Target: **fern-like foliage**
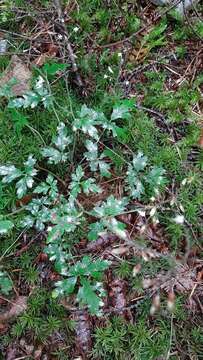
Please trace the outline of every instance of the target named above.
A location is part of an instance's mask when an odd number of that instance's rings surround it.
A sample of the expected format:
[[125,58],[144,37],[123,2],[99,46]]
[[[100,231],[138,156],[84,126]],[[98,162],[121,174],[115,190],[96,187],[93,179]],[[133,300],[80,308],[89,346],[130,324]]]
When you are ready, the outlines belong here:
[[13,165],[1,165],[0,168],[0,176],[2,176],[2,182],[5,183],[10,183],[15,180],[18,179],[16,183],[17,194],[18,198],[21,198],[26,194],[27,190],[32,188],[34,183],[34,177],[37,173],[37,171],[34,167],[36,163],[36,159],[34,159],[32,155],[29,155],[28,160],[24,163],[24,167],[22,170],[18,169]]
[[44,147],[42,150],[42,156],[48,159],[48,163],[55,164],[66,161],[68,157],[68,153],[66,152],[65,151],[68,145],[72,143],[72,138],[66,134],[68,133],[64,123],[60,123],[58,127],[57,128],[57,136],[54,137],[52,141],[52,146],[48,147]]

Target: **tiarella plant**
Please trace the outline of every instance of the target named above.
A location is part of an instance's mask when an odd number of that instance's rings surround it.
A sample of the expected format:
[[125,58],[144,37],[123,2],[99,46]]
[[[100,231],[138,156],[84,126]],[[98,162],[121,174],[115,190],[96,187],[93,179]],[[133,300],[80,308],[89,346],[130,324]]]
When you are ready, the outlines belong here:
[[[105,294],[101,281],[103,272],[110,266],[107,261],[100,259],[92,259],[87,256],[76,262],[72,255],[68,240],[71,234],[75,234],[76,230],[88,224],[88,239],[93,242],[103,233],[113,233],[123,240],[127,239],[125,224],[118,220],[118,216],[129,211],[141,211],[134,204],[135,199],[140,200],[142,196],[149,197],[157,195],[164,182],[164,169],[148,166],[146,157],[140,152],[134,154],[132,162],[124,161],[129,164],[126,169],[126,177],[123,183],[124,196],[118,199],[113,195],[102,197],[102,201],[87,208],[82,198],[102,194],[102,178],[112,176],[110,161],[104,152],[105,146],[101,141],[104,131],[111,132],[115,137],[122,128],[117,126],[116,120],[119,124],[128,120],[132,106],[132,102],[125,101],[115,106],[109,120],[102,112],[98,112],[83,105],[71,127],[61,123],[57,126],[57,135],[53,137],[51,145],[42,148],[41,153],[47,163],[53,165],[66,162],[71,159],[70,153],[75,147],[76,137],[74,140],[75,132],[81,131],[80,142],[84,141],[80,162],[69,176],[69,182],[65,181],[67,185],[61,193],[58,184],[58,179],[49,173],[47,177],[41,181],[39,180],[41,173],[36,168],[36,161],[31,154],[23,167],[19,168],[12,164],[0,165],[0,174],[3,183],[15,182],[18,198],[22,198],[32,188],[32,199],[28,204],[24,205],[25,215],[20,225],[26,229],[33,228],[47,233],[47,244],[45,251],[54,264],[56,270],[62,278],[55,285],[53,296],[67,296],[73,293],[77,293],[77,300],[81,306],[87,305],[92,314],[99,314],[103,303],[102,298]],[[0,220],[0,234],[4,235],[15,225],[5,217]],[[43,87],[43,81],[37,85]],[[100,154],[100,143],[102,149]]]

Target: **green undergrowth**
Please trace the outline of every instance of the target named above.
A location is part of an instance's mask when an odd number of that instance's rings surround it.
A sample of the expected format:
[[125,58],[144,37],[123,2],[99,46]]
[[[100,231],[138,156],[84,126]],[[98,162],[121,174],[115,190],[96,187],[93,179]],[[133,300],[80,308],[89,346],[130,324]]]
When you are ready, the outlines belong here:
[[164,304],[162,304],[162,309],[160,314],[149,320],[149,313],[150,302],[146,302],[138,307],[135,311],[136,320],[136,324],[130,324],[120,318],[111,318],[104,327],[97,328],[95,332],[95,344],[93,352],[93,358],[110,359],[114,359],[118,360],[124,358],[138,360],[165,358],[170,354],[170,358],[174,359],[178,359],[176,349],[177,343],[181,350],[184,359],[187,355],[196,357],[201,360],[202,354],[202,331],[195,319],[191,322],[191,318],[184,310],[184,298],[180,297],[176,301],[176,311],[172,314],[167,314],[164,310]]
[[[47,227],[39,229],[44,235],[32,243],[27,250],[15,256],[24,245],[23,237],[17,238],[21,232],[27,234],[26,243],[36,236],[36,228],[22,230],[21,224],[27,213],[25,208],[33,199],[43,197],[45,190],[39,190],[33,195],[32,188],[19,199],[14,183],[0,182],[0,218],[8,228],[8,236],[2,235],[0,245],[1,260],[0,277],[2,281],[0,291],[11,300],[15,295],[13,288],[19,287],[19,294],[29,296],[27,310],[9,324],[9,330],[2,338],[0,347],[3,351],[15,339],[26,337],[36,344],[48,344],[53,333],[60,333],[64,341],[63,346],[69,349],[74,345],[74,324],[68,317],[66,311],[56,296],[64,294],[73,296],[76,291],[79,302],[89,304],[91,295],[95,301],[91,308],[97,311],[101,304],[94,296],[94,291],[102,298],[105,294],[100,282],[107,265],[101,258],[96,265],[100,270],[89,268],[99,259],[95,256],[85,259],[76,252],[79,241],[96,238],[99,232],[111,225],[108,216],[114,217],[125,212],[129,204],[117,204],[115,200],[121,192],[142,205],[156,208],[155,218],[147,213],[149,221],[158,219],[162,234],[170,252],[175,256],[184,256],[186,242],[190,249],[201,246],[202,225],[201,220],[203,155],[197,144],[200,134],[198,109],[201,99],[200,87],[203,79],[198,73],[191,83],[188,77],[179,85],[175,84],[176,78],[170,83],[171,72],[166,69],[172,60],[161,60],[159,71],[143,70],[142,81],[135,81],[132,93],[126,95],[131,99],[129,109],[116,119],[116,138],[111,130],[103,128],[105,121],[111,119],[113,110],[125,103],[124,84],[118,78],[122,65],[123,49],[103,46],[130,36],[144,26],[139,7],[135,4],[115,1],[108,5],[101,1],[78,1],[79,9],[74,7],[70,14],[71,20],[67,24],[80,72],[85,82],[86,95],[80,93],[69,72],[70,64],[62,68],[59,59],[48,60],[47,68],[60,66],[53,74],[42,68],[32,67],[32,89],[36,91],[36,83],[41,75],[52,102],[47,106],[42,95],[35,108],[8,106],[17,98],[0,96],[0,165],[11,164],[20,170],[30,154],[37,159],[36,185],[44,184],[49,173],[57,182],[58,193],[67,200],[70,192],[77,196],[80,191],[79,201],[84,201],[86,185],[88,197],[92,185],[106,186],[108,195],[100,203],[94,214],[90,212],[96,204],[93,193],[89,198],[89,202],[78,227],[71,233],[64,231],[63,254],[67,268],[63,269],[64,261],[59,262],[57,256],[43,266],[37,260],[39,254],[44,253],[51,259],[52,249],[47,250]],[[179,353],[183,351],[182,358],[201,359],[203,355],[202,341],[203,337],[198,316],[191,319],[191,313],[185,309],[186,297],[177,296],[174,312],[170,313],[166,308],[165,293],[161,299],[161,311],[154,317],[149,316],[151,300],[146,297],[133,312],[136,321],[130,324],[119,317],[106,319],[106,324],[94,330],[92,358],[119,360],[123,359],[142,360],[169,359],[179,359]],[[181,68],[186,56],[192,59],[189,41],[197,42],[197,37],[187,25],[180,25],[180,19],[175,19],[173,15],[159,20],[150,34],[141,35],[141,39],[131,37],[133,47],[145,46],[149,50],[142,64],[144,68],[149,62],[157,59],[168,46],[174,49],[176,59]],[[75,121],[84,103],[92,111],[103,112],[102,122],[95,126],[102,140],[98,147],[98,158],[91,160],[91,150],[87,156],[86,139],[97,142],[99,138],[89,135],[88,129],[77,131],[68,150],[68,159],[62,164],[46,153],[48,148],[56,149],[54,141],[59,123],[64,123],[67,132],[66,136],[72,135]],[[155,277],[160,271],[168,271],[173,265],[166,257],[146,261],[136,256],[127,259],[121,258],[113,267],[113,275],[127,281],[131,291],[144,295],[142,283],[146,277]],[[0,16],[2,28],[20,33],[19,25],[12,10],[13,2],[5,2],[4,12]],[[164,180],[158,197],[153,198],[148,175],[155,166],[163,170]],[[133,196],[132,181],[138,175],[143,177],[144,194]],[[60,280],[67,276],[73,282],[67,286],[66,282],[47,280],[42,271],[55,275],[60,272]],[[147,157],[147,166],[138,170],[133,168],[131,159],[139,160],[140,153]],[[50,0],[28,4],[37,12],[40,5],[46,10],[50,5]],[[151,239],[141,235],[137,239],[137,244],[151,247],[153,243]],[[0,72],[5,71],[11,57],[0,55]],[[29,45],[27,41],[16,39],[16,49],[22,51]],[[57,349],[54,358],[66,360],[68,351]],[[110,183],[109,166],[114,178],[121,178],[122,188],[115,182]],[[123,69],[132,72],[136,65],[127,61]],[[36,21],[27,15],[25,21],[31,29]],[[141,264],[140,273],[134,278],[133,269],[136,264]],[[14,4],[24,10],[28,3],[17,0]],[[95,215],[100,228],[89,228]],[[99,173],[99,162],[106,166],[106,174]],[[202,28],[198,21],[195,28],[198,35],[202,35]],[[123,236],[124,227],[117,224],[116,232]],[[173,221],[178,215],[185,217],[182,222]],[[92,176],[91,172],[96,174],[89,184],[84,182]],[[98,161],[98,167],[95,171],[92,162]],[[104,203],[111,194],[110,205]],[[78,210],[76,218],[82,216]],[[127,170],[129,178],[126,186]],[[99,216],[102,211],[104,220]],[[83,289],[89,290],[88,296]],[[26,194],[32,198],[26,200]],[[83,266],[87,271],[82,273]],[[119,211],[114,211],[118,205]]]

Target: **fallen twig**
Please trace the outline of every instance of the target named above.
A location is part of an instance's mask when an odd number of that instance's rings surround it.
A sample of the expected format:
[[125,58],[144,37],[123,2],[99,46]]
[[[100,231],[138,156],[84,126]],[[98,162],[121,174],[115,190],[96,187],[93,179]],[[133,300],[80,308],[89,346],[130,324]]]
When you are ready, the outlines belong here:
[[79,73],[77,64],[75,59],[76,57],[74,54],[71,43],[70,43],[69,39],[69,35],[65,26],[65,22],[62,11],[60,0],[53,0],[53,2],[57,10],[58,14],[58,18],[60,22],[60,25],[62,29],[64,38],[69,55],[70,61],[71,61],[72,69],[75,74],[76,80],[79,86],[82,87],[84,86],[83,82]]

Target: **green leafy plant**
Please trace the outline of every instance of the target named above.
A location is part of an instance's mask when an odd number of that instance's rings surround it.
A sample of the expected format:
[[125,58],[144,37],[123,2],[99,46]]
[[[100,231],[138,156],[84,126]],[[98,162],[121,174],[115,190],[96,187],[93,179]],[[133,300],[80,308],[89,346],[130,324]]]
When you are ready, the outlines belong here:
[[29,107],[33,109],[34,108],[40,103],[42,103],[45,108],[47,108],[51,105],[52,101],[52,98],[47,89],[45,85],[45,81],[42,76],[39,76],[35,83],[35,84],[32,91],[29,91],[26,93],[21,97],[15,98],[10,100],[8,106],[8,107],[12,109],[13,108],[17,109],[18,108],[25,108],[23,109],[29,108]]
[[64,123],[60,123],[58,127],[57,126],[58,135],[53,138],[52,143],[54,146],[42,148],[42,155],[46,158],[48,158],[48,162],[52,164],[57,164],[57,163],[66,161],[68,157],[68,153],[66,152],[65,151],[66,147],[72,142],[72,138],[71,137],[67,135],[67,128],[66,128]]
[[13,287],[13,283],[9,276],[8,275],[5,271],[1,271],[0,269],[0,292],[3,294],[8,295],[10,291],[11,291]]
[[69,295],[73,293],[77,284],[79,284],[77,295],[77,300],[81,306],[87,305],[91,313],[99,315],[100,308],[103,304],[101,298],[106,295],[102,285],[100,281],[102,276],[103,271],[109,267],[109,262],[105,260],[98,259],[93,261],[89,256],[84,256],[82,260],[77,262],[72,266],[70,266],[67,272],[67,278],[63,280],[56,282],[56,287],[52,294],[53,297],[56,297],[60,295]]
[[23,128],[27,126],[29,122],[28,123],[28,118],[21,113],[15,109],[10,109],[11,119],[13,123],[15,131],[19,136],[21,133]]
[[37,170],[34,167],[36,161],[33,157],[32,155],[29,155],[28,159],[24,164],[24,169],[22,170],[17,169],[14,165],[7,165],[9,166],[4,165],[0,166],[0,176],[3,176],[2,183],[10,183],[15,180],[19,179],[16,184],[17,194],[18,198],[22,198],[26,193],[28,189],[32,188],[34,181],[33,177],[37,174]]
[[84,172],[81,166],[78,166],[76,169],[75,174],[72,175],[72,180],[69,186],[70,191],[71,195],[75,198],[82,190],[87,196],[90,192],[97,193],[101,193],[102,191],[100,187],[96,184],[95,185],[96,179],[92,178],[88,178],[87,180],[82,180],[83,177],[85,173]]
[[[109,121],[104,114],[91,109],[84,105],[79,113],[78,118],[73,121],[72,128],[68,128],[64,123],[59,123],[57,130],[57,135],[53,137],[51,146],[42,148],[41,153],[49,165],[68,161],[70,151],[75,145],[73,139],[77,130],[84,134],[81,162],[70,175],[66,193],[60,193],[58,179],[49,173],[45,180],[40,181],[40,172],[35,168],[37,160],[30,155],[24,165],[24,169],[19,169],[13,165],[0,165],[0,172],[2,183],[9,184],[16,181],[17,197],[22,198],[33,187],[32,194],[36,194],[24,208],[25,212],[20,224],[25,229],[34,228],[38,231],[47,231],[47,245],[44,251],[54,263],[55,270],[63,277],[57,284],[52,296],[67,296],[73,293],[77,293],[77,300],[81,307],[87,305],[91,313],[98,315],[103,304],[101,300],[105,293],[101,281],[102,275],[109,265],[107,261],[101,259],[93,260],[88,256],[72,265],[73,259],[67,239],[74,234],[78,228],[88,223],[88,240],[95,240],[103,233],[115,233],[119,238],[127,240],[126,225],[116,217],[126,212],[132,200],[136,198],[140,199],[142,195],[146,195],[147,191],[151,194],[158,194],[158,189],[164,182],[164,170],[153,166],[146,171],[147,159],[141,152],[133,156],[132,163],[125,161],[129,165],[126,169],[126,178],[123,183],[125,195],[119,199],[112,195],[108,196],[105,200],[96,204],[87,210],[80,202],[80,194],[87,197],[91,194],[102,193],[103,189],[99,184],[101,178],[111,176],[110,165],[104,153],[99,154],[99,143],[104,131],[111,132],[113,136],[117,136],[117,128],[116,121],[127,121],[130,117],[130,111],[135,104],[130,101],[123,101],[114,106]],[[8,220],[2,220],[0,224],[3,234],[10,230],[14,224]],[[134,210],[139,212],[139,208],[134,206]],[[34,281],[37,279],[34,272]],[[89,170],[85,171],[88,165]]]
[[92,141],[88,140],[87,140],[85,145],[88,151],[84,154],[86,159],[90,162],[89,163],[91,171],[96,172],[98,169],[101,175],[102,176],[109,177],[111,176],[110,169],[110,165],[106,162],[103,160],[105,156],[103,152],[101,155],[98,155],[98,147],[97,143],[93,143]]
[[163,176],[165,172],[164,169],[157,167],[152,167],[150,171],[145,175],[143,175],[143,171],[147,164],[147,157],[143,155],[144,154],[139,151],[137,155],[133,157],[132,166],[131,163],[128,167],[126,181],[127,185],[126,188],[130,193],[131,196],[135,199],[140,199],[142,194],[145,193],[145,188],[150,188],[153,196],[159,194],[159,188],[164,184],[166,180]]
[[0,235],[4,235],[5,234],[10,230],[12,229],[14,225],[13,224],[11,221],[7,220],[0,220]]

